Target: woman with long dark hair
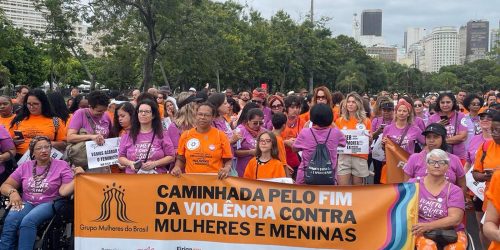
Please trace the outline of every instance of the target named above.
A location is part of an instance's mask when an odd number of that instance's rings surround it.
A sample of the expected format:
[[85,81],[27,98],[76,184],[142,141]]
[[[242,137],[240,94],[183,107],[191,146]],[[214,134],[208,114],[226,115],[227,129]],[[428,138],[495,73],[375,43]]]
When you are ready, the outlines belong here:
[[51,105],[56,116],[63,120],[63,121],[66,125],[70,117],[70,113],[67,107],[62,94],[58,92],[54,92],[47,94],[47,96]]
[[16,146],[18,157],[21,157],[28,149],[29,144],[32,138],[36,136],[46,136],[51,139],[52,145],[60,151],[64,151],[66,144],[66,126],[62,120],[53,112],[49,101],[46,95],[42,90],[35,89],[29,91],[24,100],[21,108],[15,118],[11,122],[9,131],[14,135],[14,142]]
[[255,150],[257,141],[257,136],[261,133],[265,131],[264,124],[264,113],[258,108],[248,110],[246,122],[241,124],[237,128],[237,133],[243,138],[239,140],[236,145],[235,155],[237,159],[236,169],[238,173],[238,176],[242,177],[244,173],[246,167],[250,159],[255,155]]
[[166,173],[168,170],[167,165],[174,161],[175,151],[167,131],[164,131],[161,122],[162,118],[159,113],[158,105],[151,100],[145,99],[139,102],[135,110],[136,115],[132,116],[132,125],[129,132],[124,135],[120,140],[119,155],[118,161],[127,174],[142,173]]
[[114,135],[120,136],[129,131],[131,127],[132,121],[132,117],[134,117],[135,113],[135,107],[129,102],[125,102],[118,105],[117,106],[114,113],[113,132]]

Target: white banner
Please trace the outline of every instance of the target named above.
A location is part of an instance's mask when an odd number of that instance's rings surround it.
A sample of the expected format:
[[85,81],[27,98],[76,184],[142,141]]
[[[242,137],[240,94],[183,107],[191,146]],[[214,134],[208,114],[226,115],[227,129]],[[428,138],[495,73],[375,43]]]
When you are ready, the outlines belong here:
[[338,154],[369,154],[369,131],[367,130],[341,130],[341,131],[344,135],[346,138],[347,142],[345,147],[338,147]]
[[[27,150],[23,156],[21,157],[17,163],[18,166],[25,162],[30,160],[29,154],[30,156],[30,150]],[[51,158],[56,159],[61,159],[63,155],[64,154],[54,148],[52,148],[51,153]]]
[[108,138],[110,139],[105,139],[105,143],[101,146],[97,145],[94,141],[86,141],[86,147],[88,163],[88,168],[91,169],[100,168],[110,166],[118,163],[118,154],[119,142],[120,138]]
[[473,178],[472,171],[474,167],[472,165],[471,167],[467,173],[466,174],[466,186],[479,198],[484,201],[485,183],[486,182],[478,182]]

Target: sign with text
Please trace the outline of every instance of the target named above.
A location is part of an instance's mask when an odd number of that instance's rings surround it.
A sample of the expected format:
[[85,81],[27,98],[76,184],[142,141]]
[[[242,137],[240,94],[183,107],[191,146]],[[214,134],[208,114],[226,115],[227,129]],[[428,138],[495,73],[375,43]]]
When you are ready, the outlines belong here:
[[369,130],[349,130],[345,129],[340,131],[344,134],[346,140],[346,147],[337,147],[338,154],[369,154]]
[[75,196],[75,237],[75,249],[240,249],[314,249],[413,249],[415,241],[410,229],[418,220],[418,184],[408,183],[389,185],[363,186],[319,186],[297,185],[258,181],[231,177],[221,181],[212,175],[183,175],[179,178],[167,175],[80,174],[76,177]]
[[91,169],[100,168],[110,166],[118,163],[118,151],[120,138],[109,138],[105,139],[105,143],[101,146],[93,141],[86,141],[86,147],[88,163],[88,168]]
[[475,180],[472,174],[473,168],[475,167],[471,166],[469,170],[466,174],[466,186],[479,198],[484,201],[485,189],[486,189],[485,182],[479,182]]
[[[30,157],[30,150],[27,150],[23,156],[18,160],[17,165],[19,166],[23,163],[27,161],[31,160]],[[63,157],[63,153],[54,148],[52,148],[51,151],[51,158],[56,159],[60,159]]]

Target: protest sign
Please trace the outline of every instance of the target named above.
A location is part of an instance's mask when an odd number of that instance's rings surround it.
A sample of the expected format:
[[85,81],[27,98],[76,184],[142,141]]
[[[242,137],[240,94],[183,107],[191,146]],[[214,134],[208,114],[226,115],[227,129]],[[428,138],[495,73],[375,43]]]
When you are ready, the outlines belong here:
[[472,174],[473,168],[473,166],[471,166],[471,167],[467,173],[466,174],[466,186],[479,198],[484,201],[485,183],[486,182],[478,182],[474,179]]
[[384,182],[380,181],[383,183],[390,184],[395,183],[399,183],[404,182],[404,173],[403,168],[407,162],[409,157],[409,153],[407,152],[390,139],[387,139],[385,145],[386,164],[384,168],[385,176]]
[[[18,166],[25,162],[30,160],[30,150],[27,150],[23,156],[18,160],[17,164]],[[61,159],[63,155],[64,154],[54,148],[52,148],[51,151],[51,158],[56,159]]]
[[369,130],[349,130],[345,129],[340,131],[344,134],[346,140],[346,147],[337,147],[338,154],[369,154]]
[[105,139],[105,143],[101,146],[97,145],[94,141],[87,141],[86,145],[88,164],[88,169],[92,169],[105,167],[113,165],[118,163],[118,158],[119,138],[109,138]]
[[270,249],[410,249],[414,249],[414,238],[410,228],[418,221],[418,184],[412,183],[366,186],[317,186],[284,184],[229,177],[221,181],[211,175],[183,175],[179,178],[168,175],[81,174],[76,177],[75,205],[75,249],[237,249],[241,250]]

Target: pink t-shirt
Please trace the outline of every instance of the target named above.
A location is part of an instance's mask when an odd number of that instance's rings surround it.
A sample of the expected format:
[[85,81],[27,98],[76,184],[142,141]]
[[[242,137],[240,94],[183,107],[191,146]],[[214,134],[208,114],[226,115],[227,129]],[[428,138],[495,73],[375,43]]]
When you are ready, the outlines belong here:
[[415,119],[413,123],[413,125],[416,125],[419,129],[420,127],[420,130],[424,131],[426,127],[426,123],[425,122],[422,118],[418,117],[415,117]]
[[[346,139],[342,132],[336,128],[319,129],[313,128],[303,128],[294,143],[293,147],[301,151],[302,151],[302,160],[298,168],[296,182],[298,184],[303,184],[305,180],[304,179],[304,173],[307,165],[311,159],[316,149],[317,144],[312,134],[313,133],[319,143],[324,143],[330,130],[331,130],[330,134],[328,137],[328,141],[326,144],[330,154],[330,157],[334,170],[336,169],[337,159],[337,147],[346,145]],[[333,171],[334,176],[336,175],[336,171]]]
[[[417,141],[420,143],[424,143],[425,139],[422,133],[421,129],[414,125],[410,125],[406,134],[402,142],[400,147],[402,148],[410,154],[413,154],[415,151],[415,145]],[[396,124],[394,123],[384,128],[383,135],[391,139],[393,142],[398,143],[401,139],[401,137],[404,132],[405,128],[397,128]]]
[[[93,134],[100,134],[104,136],[104,138],[108,138],[109,136],[111,125],[112,123],[106,111],[101,117],[96,117],[92,116],[90,111],[88,108],[78,109],[73,115],[69,125],[67,129],[74,129],[78,131],[83,127],[88,133]],[[94,121],[95,125],[96,131],[93,130],[91,125],[85,113],[89,114],[91,119]]]
[[483,150],[480,147],[485,140],[482,134],[477,135],[473,136],[469,143],[469,147],[467,149],[467,155],[466,159],[470,164],[474,164],[477,151],[478,150]]
[[[445,126],[447,133],[447,138],[454,136],[456,130],[456,134],[463,132],[467,132],[467,120],[464,114],[459,112],[458,113],[454,111],[451,116],[449,120],[449,125]],[[452,149],[449,152],[457,156],[461,159],[466,159],[465,141],[458,144],[448,146]],[[441,119],[440,114],[436,113],[429,118],[429,123],[438,123]],[[454,127],[456,123],[456,128]]]
[[232,129],[230,125],[227,121],[222,118],[223,119],[215,119],[213,122],[212,126],[216,128],[225,133],[229,140],[230,140],[233,135],[233,133]]
[[[410,179],[409,182],[418,183],[420,184],[419,193],[419,212],[418,223],[426,223],[438,220],[447,217],[449,208],[457,208],[465,210],[465,203],[464,196],[463,192],[460,187],[448,182],[437,196],[435,196],[428,191],[425,186],[423,178],[419,179]],[[456,231],[460,231],[464,230],[464,226],[461,222],[455,229]]]
[[379,116],[380,117],[376,117],[370,122],[372,122],[371,127],[371,132],[374,132],[378,130],[381,125],[387,126],[393,123],[393,120],[384,120],[383,117]]
[[[71,182],[73,178],[73,173],[68,163],[62,160],[52,159],[50,167],[46,177],[37,184],[33,177],[33,168],[36,162],[35,160],[25,162],[16,169],[10,176],[17,182],[22,185],[23,192],[22,197],[23,201],[25,201],[35,205],[51,201],[59,197],[59,189],[62,184],[66,184]],[[36,167],[36,175],[42,174],[45,168]]]
[[[134,143],[128,132],[124,134],[120,141],[119,152],[119,157],[125,157],[130,160],[134,162],[140,160],[146,162],[145,158],[153,137],[153,131],[146,133],[139,133],[135,142]],[[155,136],[151,147],[147,161],[155,161],[163,158],[167,156],[175,157],[175,153],[173,145],[167,132],[163,130],[163,138],[158,137],[160,136]],[[155,170],[159,173],[165,173],[168,169],[164,166],[158,166]],[[136,173],[129,168],[126,168],[125,172],[129,174]]]
[[182,131],[178,129],[176,124],[173,121],[169,126],[167,132],[168,135],[173,145],[175,152],[177,152],[179,140],[181,135]]
[[[16,148],[15,147],[14,143],[7,129],[0,125],[0,154],[2,154],[8,151],[9,150]],[[5,167],[3,162],[0,162],[0,174],[4,172],[5,171]]]
[[[256,147],[256,138],[253,137],[247,130],[244,125],[240,124],[237,128],[242,137],[242,139],[236,143],[236,150],[248,150],[255,149]],[[243,177],[245,170],[246,167],[248,163],[254,156],[250,155],[246,155],[248,156],[241,156],[237,157],[236,169],[239,177]],[[265,128],[261,127],[261,131],[265,131]]]
[[[427,175],[427,164],[425,159],[428,152],[424,150],[421,153],[413,154],[409,157],[408,161],[403,168],[404,172],[411,178],[418,178],[423,177]],[[456,156],[452,154],[448,153],[450,160],[448,171],[445,175],[448,181],[452,183],[457,183],[457,179],[465,176],[465,172],[461,163],[460,159]]]

